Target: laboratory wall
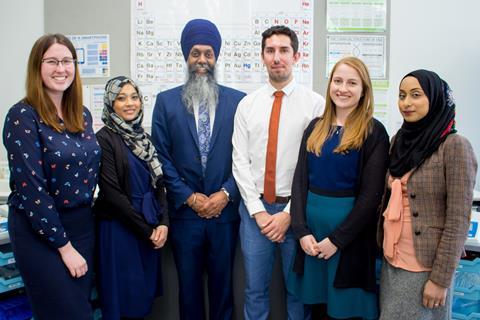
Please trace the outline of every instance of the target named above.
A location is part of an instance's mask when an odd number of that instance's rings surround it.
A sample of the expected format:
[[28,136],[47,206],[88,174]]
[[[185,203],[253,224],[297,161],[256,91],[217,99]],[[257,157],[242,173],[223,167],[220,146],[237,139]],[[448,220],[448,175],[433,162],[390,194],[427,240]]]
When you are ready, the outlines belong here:
[[[34,41],[44,33],[44,0],[19,0],[17,1],[0,1],[0,37],[2,45],[0,51],[0,129],[3,129],[4,120],[8,109],[25,95],[25,79],[28,56]],[[2,144],[0,151],[0,161],[6,161],[6,152]],[[8,184],[4,183],[0,183],[0,192],[4,192],[8,190]]]

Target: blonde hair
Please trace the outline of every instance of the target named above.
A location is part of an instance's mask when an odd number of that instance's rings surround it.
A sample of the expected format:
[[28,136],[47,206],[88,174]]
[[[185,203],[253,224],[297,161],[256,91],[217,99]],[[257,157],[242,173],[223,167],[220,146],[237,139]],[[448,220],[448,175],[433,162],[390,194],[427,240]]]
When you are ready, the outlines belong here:
[[65,36],[61,34],[48,34],[41,37],[36,41],[31,50],[28,62],[26,85],[26,96],[23,100],[35,109],[44,123],[50,126],[59,132],[66,130],[73,133],[84,132],[83,104],[82,97],[82,85],[77,65],[75,65],[75,70],[74,79],[71,85],[65,90],[62,100],[62,111],[64,127],[60,124],[54,104],[47,93],[44,86],[41,74],[42,60],[45,53],[53,44],[57,43],[66,46],[71,53],[73,58],[77,59],[76,51],[70,40]]
[[345,57],[337,62],[331,72],[327,89],[325,110],[321,119],[316,123],[314,128],[307,141],[307,151],[312,152],[319,156],[324,143],[333,133],[331,127],[336,121],[336,108],[331,98],[330,89],[333,76],[338,66],[343,64],[351,67],[357,71],[361,79],[362,85],[362,95],[357,106],[348,116],[345,123],[342,137],[340,143],[334,150],[335,153],[347,153],[348,150],[359,149],[370,133],[372,129],[373,109],[374,102],[373,97],[372,86],[368,70],[365,64],[359,59],[355,57]]

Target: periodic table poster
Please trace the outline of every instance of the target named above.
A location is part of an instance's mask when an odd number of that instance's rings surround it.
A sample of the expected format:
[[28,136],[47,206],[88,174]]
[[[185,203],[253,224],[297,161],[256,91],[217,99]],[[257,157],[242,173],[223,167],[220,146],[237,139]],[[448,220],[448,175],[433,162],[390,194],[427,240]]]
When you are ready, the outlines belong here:
[[134,80],[138,82],[142,90],[145,104],[145,126],[151,126],[151,114],[157,93],[184,83],[186,78],[186,64],[181,51],[180,38],[184,25],[191,19],[202,18],[210,20],[216,24],[222,36],[222,47],[216,66],[217,81],[221,84],[235,88],[249,93],[263,85],[269,78],[261,59],[261,33],[272,25],[286,25],[296,32],[299,39],[299,50],[301,57],[293,71],[297,82],[311,88],[313,79],[313,10],[314,0],[297,0],[285,1],[263,0],[222,1],[212,0],[178,0],[169,2],[153,0],[131,0],[131,74]]

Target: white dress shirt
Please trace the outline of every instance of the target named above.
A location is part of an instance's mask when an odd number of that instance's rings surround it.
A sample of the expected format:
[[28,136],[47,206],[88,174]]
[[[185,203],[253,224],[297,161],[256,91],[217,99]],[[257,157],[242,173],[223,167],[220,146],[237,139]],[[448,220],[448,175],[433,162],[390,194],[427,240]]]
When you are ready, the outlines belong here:
[[[266,210],[260,198],[263,192],[267,145],[270,116],[276,90],[269,82],[262,87],[242,99],[239,104],[235,115],[234,130],[232,141],[233,145],[233,174],[250,216]],[[293,177],[297,161],[299,148],[304,130],[311,121],[322,114],[325,106],[325,99],[320,95],[292,80],[289,84],[282,89],[285,95],[283,96],[279,124],[276,166],[276,196],[290,196]],[[290,202],[285,207],[284,211],[289,212]]]

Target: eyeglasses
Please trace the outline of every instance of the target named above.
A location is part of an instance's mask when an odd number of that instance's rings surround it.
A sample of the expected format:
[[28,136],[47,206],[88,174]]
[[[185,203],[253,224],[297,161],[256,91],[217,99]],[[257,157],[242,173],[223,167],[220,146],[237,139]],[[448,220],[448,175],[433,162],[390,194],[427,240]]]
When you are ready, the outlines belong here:
[[55,58],[45,58],[47,59],[42,59],[42,62],[51,67],[56,67],[61,63],[63,67],[69,67],[75,64],[76,60],[77,59],[69,58],[65,58],[61,60],[59,60]]

